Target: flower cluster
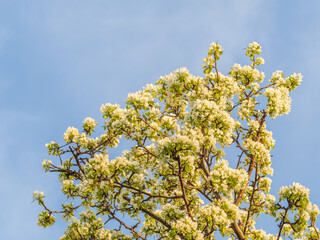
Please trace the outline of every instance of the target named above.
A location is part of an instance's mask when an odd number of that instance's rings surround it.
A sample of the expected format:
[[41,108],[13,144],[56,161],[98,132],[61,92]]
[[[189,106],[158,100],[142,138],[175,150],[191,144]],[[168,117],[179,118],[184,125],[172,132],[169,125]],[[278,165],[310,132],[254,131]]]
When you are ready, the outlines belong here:
[[206,74],[211,72],[213,68],[217,68],[216,67],[214,64],[219,60],[221,55],[223,54],[223,50],[221,46],[217,43],[211,43],[208,52],[208,57],[204,58],[203,61],[206,64],[202,65],[202,68],[204,68],[204,73],[206,73]]
[[229,167],[229,162],[226,160],[219,160],[221,161],[217,161],[213,169],[210,173],[210,175],[212,178],[212,184],[214,189],[218,192],[229,198],[233,199],[233,198],[232,194],[234,190],[239,190],[243,187],[244,187],[247,181],[248,177],[247,172],[243,169],[234,169]]
[[97,122],[93,119],[94,118],[88,117],[84,119],[83,124],[83,128],[90,136],[92,132],[93,131],[94,131],[95,126],[96,128]]
[[33,194],[33,201],[37,201],[39,204],[40,206],[43,201],[42,199],[45,197],[43,192],[38,191],[34,191]]
[[55,223],[55,219],[57,219],[50,213],[47,212],[49,211],[43,211],[42,213],[38,215],[38,224],[39,226],[44,228],[52,225]]
[[274,86],[265,90],[264,94],[268,99],[268,106],[267,110],[272,118],[285,114],[287,114],[290,112],[291,104],[291,99],[289,96],[289,92],[293,90],[298,86],[299,86],[302,80],[302,75],[295,73],[289,77],[285,78],[282,71],[277,71],[272,74],[270,81],[270,83]]
[[50,160],[44,160],[42,163],[42,168],[46,171],[44,172],[48,172],[52,163],[52,161]]
[[[320,213],[318,208],[316,205],[312,205],[309,199],[309,189],[303,186],[298,183],[293,183],[293,185],[288,187],[283,187],[278,191],[279,198],[279,202],[275,204],[275,199],[269,200],[268,203],[268,213],[271,215],[276,217],[276,221],[280,221],[279,225],[282,234],[286,235],[290,235],[295,238],[312,239],[319,239],[319,233],[317,228],[314,224],[318,215]],[[290,211],[293,214],[289,214]]]

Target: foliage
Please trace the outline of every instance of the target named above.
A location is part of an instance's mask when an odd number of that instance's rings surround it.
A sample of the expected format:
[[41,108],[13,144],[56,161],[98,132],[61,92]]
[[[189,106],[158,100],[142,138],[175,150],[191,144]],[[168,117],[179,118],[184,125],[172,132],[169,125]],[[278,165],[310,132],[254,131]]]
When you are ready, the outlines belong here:
[[[39,225],[46,228],[55,222],[54,214],[60,213],[69,224],[62,239],[151,239],[152,235],[159,239],[179,239],[192,240],[213,239],[216,232],[234,239],[279,239],[283,236],[305,239],[319,239],[319,232],[315,225],[319,209],[309,201],[309,189],[295,183],[291,186],[280,188],[278,200],[270,192],[272,170],[270,152],[274,146],[273,134],[266,129],[266,119],[289,113],[291,100],[288,94],[300,84],[302,77],[299,73],[285,77],[282,71],[275,71],[267,83],[263,84],[265,75],[255,67],[265,63],[260,56],[261,46],[253,41],[246,50],[246,55],[250,58],[251,64],[247,66],[233,65],[227,76],[218,72],[217,63],[224,50],[219,44],[212,43],[209,48],[208,55],[203,61],[204,77],[194,76],[185,68],[181,68],[158,80],[155,85],[149,84],[142,90],[128,95],[125,109],[116,104],[103,104],[101,110],[104,120],[102,136],[91,137],[98,123],[93,118],[85,118],[82,132],[70,126],[64,134],[65,144],[61,145],[54,142],[47,144],[49,155],[57,156],[57,161],[45,160],[42,166],[46,172],[57,172],[62,186],[61,190],[67,198],[60,211],[52,211],[45,205],[43,193],[36,191],[33,198],[46,210],[39,215]],[[273,235],[255,227],[257,221],[261,213],[274,217],[280,231]],[[108,150],[118,147],[121,137],[131,142],[131,147],[116,158],[110,160]],[[225,148],[233,145],[239,155],[226,157]]]

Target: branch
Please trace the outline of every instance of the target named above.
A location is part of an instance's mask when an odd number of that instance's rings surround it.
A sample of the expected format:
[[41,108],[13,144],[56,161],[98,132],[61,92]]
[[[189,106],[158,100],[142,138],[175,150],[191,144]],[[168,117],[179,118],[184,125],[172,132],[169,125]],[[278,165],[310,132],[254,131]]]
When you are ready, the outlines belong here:
[[[118,218],[116,217],[114,213],[109,210],[111,209],[107,209],[110,214],[111,214],[113,219],[117,220],[120,224],[121,227],[121,225],[123,226],[127,229],[131,231],[131,233],[144,240],[148,240],[145,238],[134,229],[134,227],[131,227],[126,224]],[[139,222],[138,223],[139,225]]]
[[255,181],[254,179],[252,194],[250,200],[249,209],[248,209],[246,221],[244,229],[244,233],[245,235],[248,225],[251,211],[254,201],[254,195],[257,189],[256,190],[256,186],[258,179],[258,167],[256,163],[255,177]]
[[[260,136],[262,129],[263,124],[265,121],[266,115],[267,117],[267,112],[265,111],[263,111],[263,114],[260,120],[259,121],[259,129],[258,129],[255,141],[259,142],[260,140]],[[249,183],[253,170],[255,163],[256,155],[253,156],[250,154],[252,156],[251,159],[247,173],[248,173],[248,183]],[[234,204],[238,205],[241,201],[244,193],[247,186],[243,188],[242,188],[239,194],[234,203]],[[245,153],[247,154],[246,151]]]
[[[159,216],[148,210],[141,207],[139,209],[143,212],[148,215],[162,224],[170,230],[172,229],[172,226],[162,218]],[[127,201],[130,202],[131,199],[129,197],[125,196],[122,197]],[[183,240],[187,240],[183,235],[179,234],[177,235]]]
[[288,206],[285,210],[285,212],[281,221],[280,225],[279,226],[279,230],[277,238],[277,240],[279,240],[281,235],[281,232],[285,222],[284,223],[285,219],[285,218],[287,214],[287,213],[291,206],[290,207]]
[[141,193],[153,198],[158,198],[156,197],[161,198],[172,199],[183,198],[183,196],[181,195],[172,196],[162,195],[161,194],[155,195],[147,192],[143,190],[138,189],[131,186],[127,185],[117,182],[115,183],[119,185],[115,187],[122,187],[134,190],[139,193]]
[[182,192],[184,203],[185,201],[185,207],[188,214],[192,220],[194,220],[189,205],[186,195],[184,184],[182,176],[182,169],[180,157],[179,156],[175,159],[178,161],[179,167],[179,176],[180,184]]
[[79,169],[82,173],[84,176],[84,171],[78,159],[78,158],[74,153],[70,145],[69,148],[76,162],[78,167],[79,167]]
[[245,236],[239,226],[237,222],[235,222],[237,221],[233,222],[231,227],[234,231],[236,235],[239,240],[245,240]]

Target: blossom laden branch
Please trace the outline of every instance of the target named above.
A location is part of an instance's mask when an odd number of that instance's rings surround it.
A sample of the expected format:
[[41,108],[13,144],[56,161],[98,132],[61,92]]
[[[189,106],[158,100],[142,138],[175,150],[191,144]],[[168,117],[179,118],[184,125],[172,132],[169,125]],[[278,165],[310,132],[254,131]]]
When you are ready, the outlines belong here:
[[[250,65],[233,64],[227,76],[218,71],[218,62],[223,53],[222,47],[217,43],[212,43],[208,50],[208,54],[203,60],[203,76],[194,76],[185,68],[181,68],[168,75],[162,77],[154,84],[148,84],[143,90],[128,94],[125,107],[109,103],[102,105],[100,110],[104,121],[102,125],[103,132],[99,135],[97,131],[98,122],[90,117],[84,119],[82,130],[70,126],[63,135],[64,145],[53,142],[47,144],[48,152],[57,160],[44,160],[42,164],[44,171],[58,173],[62,193],[67,197],[67,202],[63,203],[61,211],[52,211],[45,205],[44,194],[38,191],[34,193],[33,199],[45,210],[39,215],[39,225],[46,228],[55,222],[55,215],[60,213],[68,225],[62,240],[77,239],[122,240],[137,239],[147,240],[155,237],[159,239],[209,240],[214,239],[216,232],[234,239],[279,239],[283,236],[294,238],[319,239],[319,231],[315,224],[320,210],[310,202],[307,189],[297,184],[280,189],[278,202],[270,193],[272,169],[270,152],[274,147],[274,140],[271,132],[267,130],[266,118],[272,119],[290,112],[291,99],[289,95],[300,84],[302,76],[296,73],[286,77],[282,71],[275,71],[267,83],[264,74],[257,68],[265,62],[261,56],[261,46],[253,41],[244,52],[250,58]],[[270,214],[278,222],[279,232],[273,235],[256,228],[256,223],[262,213]],[[239,154],[235,157],[225,148],[233,145]],[[122,143],[126,149],[120,153],[112,149],[123,149]]]

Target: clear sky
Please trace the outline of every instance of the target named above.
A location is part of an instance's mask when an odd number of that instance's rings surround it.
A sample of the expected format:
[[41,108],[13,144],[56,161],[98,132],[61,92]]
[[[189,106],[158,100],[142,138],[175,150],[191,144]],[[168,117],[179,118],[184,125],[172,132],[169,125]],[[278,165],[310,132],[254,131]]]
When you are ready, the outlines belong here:
[[319,174],[320,166],[319,153],[320,81],[319,77],[320,59],[320,1],[236,0],[215,1],[163,0],[159,1],[141,0],[114,1],[102,0],[91,1],[73,0],[38,1],[0,0],[0,106],[2,116],[0,120],[0,187],[1,191],[0,206],[1,239],[9,240],[24,239],[32,240],[45,239],[51,240],[58,239],[63,233],[65,226],[61,218],[57,217],[57,224],[44,230],[37,226],[37,215],[42,209],[32,202],[32,191],[37,190],[45,191],[49,207],[57,208],[62,196],[57,192],[60,187],[54,174],[42,173],[41,160],[48,158],[45,143],[52,141],[62,142],[64,132],[68,126],[80,127],[84,118],[90,116],[103,123],[99,111],[101,104],[108,102],[123,104],[128,93],[140,90],[146,83],[154,83],[160,75],[165,75],[178,68],[185,66],[195,75],[202,75],[201,64],[210,43],[218,41],[224,49],[219,69],[225,74],[233,63],[247,64],[248,60],[244,55],[244,48],[252,41],[260,42],[266,63],[262,68],[268,78],[274,70],[283,70],[286,75],[300,71],[304,77],[302,84],[292,95],[293,101],[291,114],[269,122],[269,127],[274,133],[276,148],[272,151],[274,171],[272,193],[276,193],[280,186],[298,182],[310,188],[312,203],[320,204]]

